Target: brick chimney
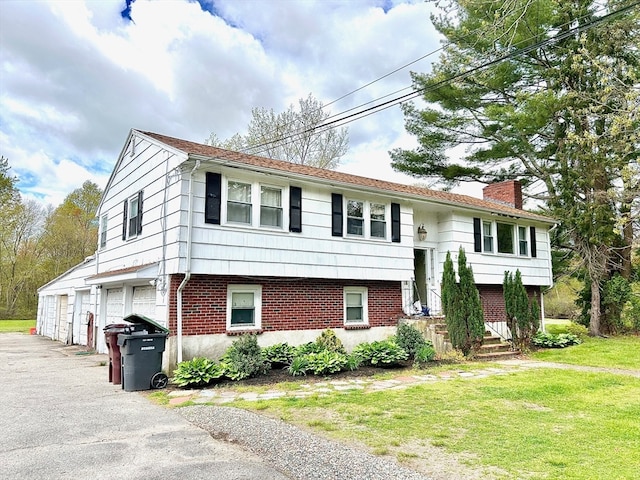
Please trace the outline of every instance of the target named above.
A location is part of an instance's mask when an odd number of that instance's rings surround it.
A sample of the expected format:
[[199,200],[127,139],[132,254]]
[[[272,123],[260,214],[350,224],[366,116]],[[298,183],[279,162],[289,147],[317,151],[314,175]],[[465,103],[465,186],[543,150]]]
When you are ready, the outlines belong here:
[[486,200],[503,204],[522,210],[523,204],[521,184],[518,180],[510,180],[508,181],[491,184],[483,188],[483,198]]

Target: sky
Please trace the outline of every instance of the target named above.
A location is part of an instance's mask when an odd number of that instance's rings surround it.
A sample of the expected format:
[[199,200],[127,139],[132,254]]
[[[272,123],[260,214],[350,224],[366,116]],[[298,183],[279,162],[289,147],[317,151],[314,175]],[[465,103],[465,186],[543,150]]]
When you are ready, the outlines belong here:
[[[327,107],[333,115],[411,86],[410,71],[428,72],[440,46],[440,39],[429,19],[434,6],[422,0],[196,0],[62,0],[47,2],[28,0],[0,0],[0,154],[8,159],[22,196],[56,207],[87,179],[104,188],[131,127],[203,143],[213,131],[221,140],[246,131],[254,106],[273,110],[277,113],[311,94],[326,105],[381,77],[388,76]],[[405,132],[402,110],[397,106],[349,123],[349,147],[339,171],[404,183],[417,183],[416,179],[392,171],[388,151],[396,147],[413,148],[416,140]],[[422,57],[426,57],[393,74],[387,74]]]

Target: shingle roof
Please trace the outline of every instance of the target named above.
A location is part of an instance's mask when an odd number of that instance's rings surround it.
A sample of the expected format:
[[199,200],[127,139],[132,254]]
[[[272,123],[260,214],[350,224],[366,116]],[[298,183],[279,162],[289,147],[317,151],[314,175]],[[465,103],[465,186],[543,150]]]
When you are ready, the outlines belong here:
[[214,158],[251,166],[263,170],[278,171],[342,184],[355,186],[390,193],[395,193],[451,205],[471,207],[512,216],[529,218],[542,221],[546,223],[555,223],[550,218],[494,202],[469,196],[408,185],[401,184],[324,169],[227,150],[159,134],[151,132],[139,131],[141,133],[189,155],[195,155]]

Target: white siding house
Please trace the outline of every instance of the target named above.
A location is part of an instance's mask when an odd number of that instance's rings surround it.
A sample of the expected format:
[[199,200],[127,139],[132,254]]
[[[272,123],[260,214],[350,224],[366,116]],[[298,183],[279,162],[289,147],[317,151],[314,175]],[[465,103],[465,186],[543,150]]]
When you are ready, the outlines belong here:
[[[506,188],[489,188],[484,199],[408,186],[238,153],[147,132],[131,130],[98,206],[100,233],[94,259],[39,289],[38,332],[58,339],[63,328],[54,320],[61,307],[69,317],[79,308],[94,315],[97,350],[104,351],[103,328],[131,313],[145,314],[171,330],[165,355],[166,366],[197,355],[218,356],[239,332],[258,332],[261,345],[285,341],[295,344],[312,340],[325,328],[333,328],[347,347],[394,333],[398,319],[408,312],[416,299],[438,313],[442,265],[448,251],[455,255],[463,246],[485,301],[493,305],[486,321],[501,321],[494,289],[501,287],[504,271],[520,269],[525,285],[535,293],[552,282],[548,231],[555,222],[519,208],[519,185],[507,182]],[[82,343],[81,335],[65,338]]]

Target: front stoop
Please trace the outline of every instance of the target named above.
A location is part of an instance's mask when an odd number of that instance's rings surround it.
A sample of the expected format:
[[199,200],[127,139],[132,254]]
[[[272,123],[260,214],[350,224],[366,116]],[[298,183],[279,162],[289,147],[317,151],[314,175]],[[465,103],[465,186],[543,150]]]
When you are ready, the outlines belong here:
[[504,341],[499,337],[495,336],[488,332],[486,332],[479,352],[474,356],[478,360],[483,360],[488,361],[509,359],[520,355],[520,350],[513,350],[511,344]]

